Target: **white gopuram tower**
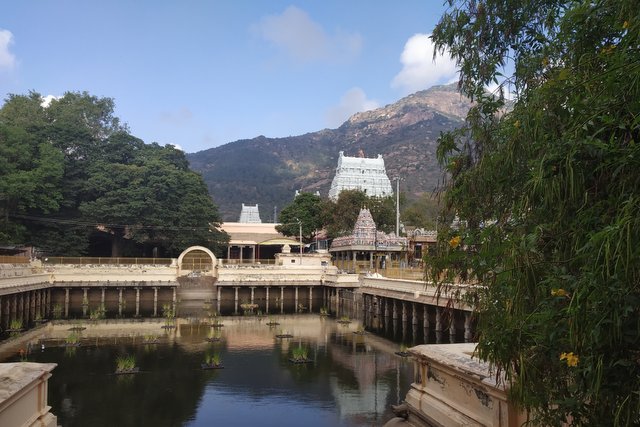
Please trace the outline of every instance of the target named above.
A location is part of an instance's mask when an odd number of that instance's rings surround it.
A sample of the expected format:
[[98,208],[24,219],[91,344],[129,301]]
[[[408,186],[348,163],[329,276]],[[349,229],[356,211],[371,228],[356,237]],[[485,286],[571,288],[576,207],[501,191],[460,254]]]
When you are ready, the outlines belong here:
[[339,193],[344,190],[359,190],[371,197],[385,197],[394,195],[392,188],[391,183],[387,175],[382,155],[378,154],[377,158],[365,158],[361,150],[360,157],[352,157],[344,156],[343,151],[340,151],[336,172],[329,193],[329,198],[333,200],[337,200]]
[[243,202],[240,217],[238,222],[243,223],[262,223],[261,218],[260,220],[258,205],[253,206],[245,205]]

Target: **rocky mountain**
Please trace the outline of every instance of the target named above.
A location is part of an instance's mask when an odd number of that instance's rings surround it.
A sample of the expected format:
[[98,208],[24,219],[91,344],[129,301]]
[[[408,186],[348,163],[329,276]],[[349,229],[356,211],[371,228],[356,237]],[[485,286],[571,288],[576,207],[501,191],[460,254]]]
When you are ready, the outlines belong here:
[[435,87],[415,93],[382,108],[356,114],[336,129],[327,129],[298,136],[282,138],[269,138],[261,136],[252,139],[236,141],[225,145],[187,155],[192,168],[202,174],[224,219],[237,222],[242,204],[259,204],[262,222],[272,222],[274,206],[279,210],[291,202],[296,190],[317,192],[326,197],[335,172],[339,151],[344,151],[345,155],[356,156],[360,148],[368,158],[383,154],[388,176],[392,179],[397,176],[401,177],[400,189],[411,197],[434,190],[442,176],[435,155],[439,134],[460,126],[471,102],[459,95],[454,85]]

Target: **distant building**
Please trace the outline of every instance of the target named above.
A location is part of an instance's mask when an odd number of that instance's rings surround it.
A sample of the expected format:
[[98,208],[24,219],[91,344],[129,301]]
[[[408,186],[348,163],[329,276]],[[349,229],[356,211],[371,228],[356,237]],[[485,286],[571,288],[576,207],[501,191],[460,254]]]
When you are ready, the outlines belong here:
[[391,183],[387,175],[382,155],[378,155],[377,158],[366,158],[360,150],[360,157],[352,157],[344,156],[343,151],[340,151],[336,172],[329,193],[329,198],[333,200],[337,200],[339,193],[344,190],[359,190],[371,197],[385,197],[394,195],[392,188]]
[[399,266],[406,265],[408,240],[404,237],[397,237],[395,233],[387,234],[378,230],[369,210],[362,208],[356,221],[352,235],[334,238],[329,251],[334,258],[334,263],[339,269],[358,272],[380,268],[384,269],[390,266]]
[[238,222],[243,223],[262,223],[259,214],[258,203],[254,206],[248,206],[243,203],[241,212],[240,217]]
[[221,224],[221,229],[225,231],[230,237],[227,249],[227,263],[253,263],[261,260],[274,259],[276,254],[282,252],[284,247],[294,247],[298,252],[300,243],[294,239],[286,237],[275,229],[278,224],[270,223],[242,223],[226,222]]
[[437,242],[437,230],[430,230],[423,228],[417,228],[407,231],[408,238],[409,252],[408,251],[410,265],[415,266],[423,266],[423,256],[436,248]]

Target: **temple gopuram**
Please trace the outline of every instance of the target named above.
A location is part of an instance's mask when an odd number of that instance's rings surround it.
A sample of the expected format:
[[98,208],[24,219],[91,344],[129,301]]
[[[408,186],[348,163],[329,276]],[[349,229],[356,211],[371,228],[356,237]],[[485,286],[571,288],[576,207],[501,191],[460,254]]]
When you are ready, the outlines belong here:
[[333,256],[335,265],[341,270],[353,272],[362,272],[367,271],[372,272],[378,269],[384,269],[388,267],[395,267],[407,264],[407,256],[408,242],[405,237],[397,237],[395,233],[387,234],[378,230],[370,212],[366,207],[360,210],[352,235],[335,238],[332,243],[329,251]]
[[351,157],[345,156],[343,151],[339,152],[338,166],[329,192],[329,198],[333,200],[337,200],[339,193],[344,190],[359,190],[371,197],[385,197],[394,195],[392,188],[391,183],[387,175],[383,158],[379,155],[375,158],[366,158],[360,149],[358,157]]

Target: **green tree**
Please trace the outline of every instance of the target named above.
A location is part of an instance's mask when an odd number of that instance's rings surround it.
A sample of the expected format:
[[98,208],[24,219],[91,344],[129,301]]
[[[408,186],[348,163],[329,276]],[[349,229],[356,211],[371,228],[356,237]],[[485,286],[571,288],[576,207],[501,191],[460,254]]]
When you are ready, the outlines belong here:
[[121,132],[112,135],[101,147],[99,158],[91,165],[86,190],[87,198],[80,206],[80,210],[88,221],[98,224],[112,242],[112,256],[121,256],[125,238],[139,243],[163,247],[166,253],[175,255],[189,245],[200,244],[219,252],[220,245],[229,239],[218,229],[220,218],[200,176],[189,170],[183,153],[170,146],[162,147],[156,144],[146,145],[140,140],[128,134]]
[[352,232],[360,210],[364,207],[369,209],[378,229],[387,232],[395,231],[396,217],[395,199],[391,197],[379,198],[381,197],[368,197],[364,192],[357,190],[345,190],[340,192],[336,201],[327,200],[323,209],[323,216],[328,235],[332,238],[348,234]]
[[32,92],[28,96],[10,95],[0,113],[0,239],[20,243],[30,243],[50,253],[70,256],[86,254],[95,238],[109,239],[112,243],[112,254],[121,255],[127,245],[136,255],[150,247],[159,247],[165,255],[176,255],[189,245],[200,244],[219,252],[228,236],[219,230],[220,217],[201,177],[190,170],[184,153],[171,146],[162,147],[157,144],[146,144],[128,133],[126,128],[114,114],[113,99],[95,97],[85,93],[68,93],[45,108],[39,94]]
[[[635,0],[564,1],[540,0],[525,2],[490,0],[449,2],[450,10],[441,19],[432,34],[438,51],[448,50],[460,65],[460,89],[477,102],[468,114],[466,127],[439,140],[439,159],[451,175],[446,187],[446,206],[461,217],[460,228],[441,231],[438,255],[431,260],[433,279],[456,274],[470,282],[479,284],[476,297],[479,320],[478,355],[506,374],[512,399],[528,411],[539,425],[637,425],[640,418],[640,226],[640,102],[640,8]],[[502,91],[487,95],[485,87],[503,78],[518,97],[507,115]],[[509,61],[514,71],[503,77],[504,67]]]
[[280,225],[276,226],[276,230],[287,236],[298,236],[300,232],[299,223],[302,227],[302,235],[303,241],[309,242],[313,240],[315,234],[323,228],[322,213],[323,202],[320,196],[304,192],[297,195],[291,203],[281,210],[279,217]]
[[27,231],[20,219],[30,214],[45,214],[57,211],[62,200],[61,184],[63,173],[62,154],[48,143],[42,142],[21,128],[9,125],[5,125],[0,122],[0,224],[0,240],[5,242],[20,243],[24,241]]
[[361,209],[366,206],[369,199],[364,192],[356,190],[344,190],[339,193],[338,198],[335,202],[328,200],[324,208],[324,215],[328,236],[332,238],[344,235],[350,234],[353,230],[356,220]]
[[419,228],[435,229],[438,216],[441,208],[436,196],[429,193],[423,193],[419,198],[410,203],[401,213],[401,220],[407,225]]

